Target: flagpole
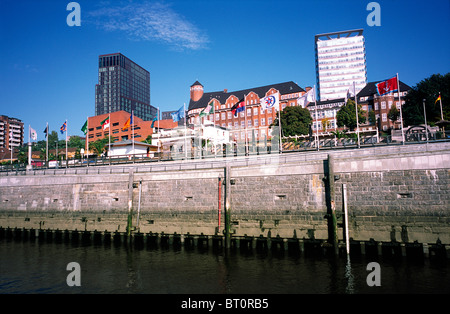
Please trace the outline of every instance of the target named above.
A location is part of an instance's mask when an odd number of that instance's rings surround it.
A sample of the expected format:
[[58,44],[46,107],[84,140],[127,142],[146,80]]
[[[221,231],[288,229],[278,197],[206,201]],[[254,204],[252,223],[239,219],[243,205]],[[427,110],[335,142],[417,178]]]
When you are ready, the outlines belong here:
[[214,152],[215,156],[214,156],[216,159],[216,137],[215,132],[216,134],[216,129],[215,112],[215,104],[214,100],[212,105],[213,109],[213,132],[214,136],[213,140]]
[[314,87],[314,94],[315,108],[315,112],[316,128],[316,140],[317,150],[319,150],[319,143],[318,126],[318,121],[317,108],[317,104],[316,95],[315,84]]
[[87,115],[87,121],[86,138],[85,143],[86,149],[86,153],[85,153],[86,155],[87,167],[89,167],[89,142],[88,144],[89,138],[89,118]]
[[28,167],[30,171],[31,169],[31,145],[30,138],[31,128],[29,124],[28,141]]
[[134,137],[134,112],[132,109],[131,117],[131,121],[129,121],[133,123],[131,123],[132,133],[132,142],[133,158],[133,164],[135,160],[135,154]]
[[66,169],[68,166],[68,139],[67,135],[68,127],[67,118],[66,121]]
[[[441,120],[443,121],[444,119],[443,114],[442,101],[440,91],[439,94],[440,105],[441,115]],[[445,128],[443,123],[442,129],[444,138],[445,138]]]
[[111,125],[112,125],[111,121],[110,114],[108,115],[109,125],[109,130],[108,137],[109,141],[108,154],[109,159],[110,159],[111,145]]
[[245,108],[244,112],[245,126],[244,124],[245,136],[245,156],[248,156],[248,152],[247,139],[247,102],[245,100],[245,93],[244,95],[244,108]]
[[187,134],[187,121],[186,117],[185,102],[183,106],[184,112],[183,110],[184,120],[185,120],[184,123],[185,132],[184,141],[185,159],[187,160],[187,138],[186,140]]
[[402,142],[403,146],[405,144],[405,140],[403,126],[402,108],[401,97],[400,99],[401,92],[400,83],[398,73],[396,74],[397,76],[398,92],[399,102],[400,112],[401,126],[402,138]]
[[426,99],[423,99],[423,103],[424,115],[425,124],[426,138],[427,144],[428,142],[428,133],[427,122],[426,113],[426,109],[425,102],[426,104]]
[[157,146],[158,158],[160,154],[159,153],[159,149],[160,135],[159,131],[160,123],[159,125],[160,115],[160,110],[158,106],[157,111],[157,117],[158,121],[157,119],[158,125],[158,141]]
[[278,112],[279,128],[279,139],[280,153],[282,153],[282,137],[281,139],[282,135],[281,128],[282,128],[281,123],[281,112],[282,106],[280,101],[278,101],[279,108]]
[[48,126],[48,121],[46,124],[46,163],[48,168],[48,161],[49,163],[48,157],[49,159],[48,144],[49,133]]
[[353,81],[353,90],[355,99],[355,103],[356,119],[356,124],[357,142],[357,147],[360,148],[360,143],[359,126],[358,109],[358,105],[356,91],[355,81]]

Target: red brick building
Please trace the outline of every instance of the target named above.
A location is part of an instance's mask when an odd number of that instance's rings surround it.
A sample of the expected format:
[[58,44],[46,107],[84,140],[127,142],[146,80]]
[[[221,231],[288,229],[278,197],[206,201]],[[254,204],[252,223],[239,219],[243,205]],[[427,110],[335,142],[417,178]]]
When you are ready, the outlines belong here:
[[[133,124],[124,130],[124,127],[131,115],[131,114],[125,111],[118,111],[108,114],[104,114],[88,118],[88,132],[86,136],[89,142],[92,142],[103,138],[109,136],[110,133],[115,142],[127,140],[131,140],[133,137],[133,129],[134,131],[134,137],[135,141],[144,141],[147,137],[153,133],[152,125],[152,121],[144,121],[140,118],[133,116]],[[102,127],[101,122],[105,120],[110,115],[110,123],[109,127]]]
[[[277,117],[277,111],[274,109],[269,109],[262,112],[260,103],[260,99],[273,94],[278,93],[281,108],[283,109],[287,106],[297,106],[297,99],[306,92],[294,82],[287,82],[248,89],[230,92],[226,89],[216,92],[205,92],[202,84],[197,81],[190,88],[190,101],[187,114],[188,123],[196,125],[203,123],[208,120],[215,124],[230,129],[233,139],[239,142],[245,140],[245,130],[247,130],[247,138],[252,138],[253,134],[257,140],[263,140],[271,136],[269,133],[269,126],[274,122]],[[237,102],[244,99],[246,109],[235,117],[231,109]],[[214,102],[214,114],[203,117],[199,117],[200,112],[206,107],[212,99]]]

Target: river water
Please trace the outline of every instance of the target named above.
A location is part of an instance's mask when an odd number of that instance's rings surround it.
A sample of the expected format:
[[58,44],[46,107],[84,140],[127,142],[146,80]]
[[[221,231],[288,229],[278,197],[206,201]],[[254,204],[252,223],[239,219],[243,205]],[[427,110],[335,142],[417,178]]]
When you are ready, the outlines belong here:
[[[307,256],[298,255],[251,252],[233,252],[216,251],[212,249],[160,248],[152,249],[110,245],[76,245],[69,243],[52,243],[33,241],[18,241],[2,239],[0,243],[0,294],[245,294],[368,294],[375,293],[390,294],[432,294],[450,293],[449,260],[410,260],[403,258],[394,260],[377,257],[369,259],[365,256],[353,257],[349,260],[345,257]],[[379,280],[379,286],[369,286],[367,282],[368,277]],[[80,286],[68,286],[68,279],[78,278]],[[377,273],[374,268],[366,269],[369,262],[376,262],[380,266]],[[79,272],[74,272],[76,268],[66,268],[71,261],[79,264]]]

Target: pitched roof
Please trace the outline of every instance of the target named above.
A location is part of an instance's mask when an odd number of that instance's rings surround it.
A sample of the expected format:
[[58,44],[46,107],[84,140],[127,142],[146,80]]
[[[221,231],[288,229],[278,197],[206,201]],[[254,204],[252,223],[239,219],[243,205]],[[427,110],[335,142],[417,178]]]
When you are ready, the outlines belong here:
[[295,93],[300,92],[304,92],[304,89],[299,86],[295,83],[291,81],[287,82],[269,85],[258,87],[242,90],[229,92],[222,91],[214,92],[208,92],[204,93],[202,97],[197,101],[190,100],[188,110],[191,110],[206,107],[211,99],[215,98],[221,102],[222,104],[232,95],[236,96],[238,99],[242,99],[243,97],[251,92],[253,92],[257,94],[259,98],[265,97],[267,92],[272,88],[273,88],[279,91],[281,95]]
[[199,85],[203,87],[203,85],[199,82],[198,81],[194,82],[191,86],[191,87],[194,86]]
[[[372,95],[377,94],[377,90],[375,85],[382,81],[373,81],[375,82],[370,82],[366,84],[366,86],[356,95],[359,97],[374,96]],[[401,92],[405,91],[409,91],[411,88],[411,87],[401,81],[400,82],[400,88]]]

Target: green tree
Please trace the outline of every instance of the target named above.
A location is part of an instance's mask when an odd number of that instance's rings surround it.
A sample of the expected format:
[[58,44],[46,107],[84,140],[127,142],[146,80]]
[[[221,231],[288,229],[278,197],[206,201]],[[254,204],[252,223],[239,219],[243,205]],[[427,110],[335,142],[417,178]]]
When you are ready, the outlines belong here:
[[[337,124],[340,128],[341,127],[345,126],[353,130],[355,129],[357,124],[356,121],[355,103],[352,99],[348,99],[347,103],[343,106],[339,110],[336,115],[337,120]],[[360,105],[358,105],[358,120],[359,124],[361,124],[366,122],[365,111],[363,110],[362,109]]]
[[141,142],[143,142],[148,144],[152,144],[152,135],[148,135],[146,139]]
[[77,149],[85,148],[85,140],[83,140],[78,136],[71,136],[68,143],[68,146],[72,148],[79,148]]
[[395,104],[392,104],[392,105],[387,115],[389,119],[393,122],[397,121],[400,115],[400,113]]
[[[100,139],[93,142],[89,142],[89,149],[93,151],[96,155],[100,155],[104,152],[108,150],[105,146],[109,144],[109,138],[105,136],[103,139]],[[115,142],[114,141],[114,140],[111,136],[111,143]]]
[[444,75],[438,74],[434,74],[427,78],[421,81],[409,91],[405,98],[405,103],[402,108],[402,113],[405,126],[421,124],[424,124],[423,101],[425,98],[425,105],[428,124],[433,124],[441,119],[440,101],[435,102],[440,92],[442,101],[444,120],[450,120],[450,72]]
[[375,113],[373,110],[370,110],[368,114],[368,119],[371,124],[376,124],[377,121]]
[[[302,135],[309,134],[310,126],[312,122],[312,118],[308,109],[297,106],[287,107],[280,113],[281,121],[281,125],[284,136],[289,136]],[[272,124],[271,126],[279,126],[278,117]]]

